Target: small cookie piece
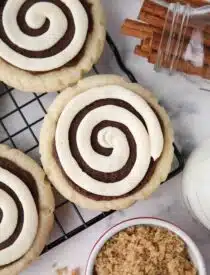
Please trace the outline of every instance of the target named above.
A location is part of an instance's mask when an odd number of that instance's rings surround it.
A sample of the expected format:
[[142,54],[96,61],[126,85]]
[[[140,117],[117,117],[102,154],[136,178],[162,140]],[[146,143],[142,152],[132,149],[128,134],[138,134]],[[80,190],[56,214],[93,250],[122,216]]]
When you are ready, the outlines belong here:
[[54,199],[50,184],[47,180],[43,170],[38,166],[36,162],[19,150],[12,149],[5,145],[0,145],[0,275],[14,275],[18,274],[40,255],[46,243],[53,225],[54,217]]
[[0,8],[0,79],[7,84],[18,89],[23,91],[44,92],[56,91],[65,88],[71,84],[75,83],[81,78],[83,74],[91,70],[92,66],[97,62],[103,50],[106,36],[105,27],[105,22],[103,10],[100,0],[30,0],[32,1],[24,0],[18,1],[15,5],[13,0],[1,1]]
[[68,267],[63,267],[65,268],[60,268],[56,270],[56,274],[59,275],[68,275],[69,274],[69,270]]
[[119,209],[126,208],[137,200],[147,198],[166,178],[170,171],[173,158],[173,131],[167,114],[152,95],[138,84],[128,83],[122,77],[107,75],[100,75],[87,78],[80,81],[76,86],[67,89],[59,95],[49,109],[42,127],[40,141],[40,150],[43,166],[50,180],[63,196],[83,207],[101,210]]
[[66,267],[56,270],[57,274],[58,275],[79,275],[79,269],[69,270],[68,267]]

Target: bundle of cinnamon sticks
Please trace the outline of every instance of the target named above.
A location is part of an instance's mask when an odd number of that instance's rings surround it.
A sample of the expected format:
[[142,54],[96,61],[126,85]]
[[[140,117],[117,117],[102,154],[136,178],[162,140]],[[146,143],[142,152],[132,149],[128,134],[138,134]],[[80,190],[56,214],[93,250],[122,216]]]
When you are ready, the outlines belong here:
[[[136,55],[141,56],[147,58],[148,62],[155,64],[157,59],[157,54],[159,47],[167,13],[167,8],[160,5],[156,3],[151,0],[145,0],[139,13],[137,20],[126,19],[123,24],[121,30],[123,34],[141,39],[141,43],[135,47],[134,51]],[[186,73],[191,74],[198,75],[210,79],[210,25],[204,28],[203,33],[204,55],[204,65],[201,67],[196,67],[190,62],[181,59],[176,62],[176,70]],[[171,3],[174,2],[178,2],[184,5],[189,4],[193,7],[200,7],[208,4],[203,0],[164,0]],[[190,38],[193,30],[195,26],[193,24],[189,24],[185,31],[186,42],[184,41],[185,44],[189,43]],[[172,45],[176,45],[176,36],[172,40]],[[164,64],[164,67],[167,67],[167,64]],[[164,44],[168,41],[163,41]],[[187,49],[184,46],[183,49]],[[168,68],[170,65],[169,61]]]

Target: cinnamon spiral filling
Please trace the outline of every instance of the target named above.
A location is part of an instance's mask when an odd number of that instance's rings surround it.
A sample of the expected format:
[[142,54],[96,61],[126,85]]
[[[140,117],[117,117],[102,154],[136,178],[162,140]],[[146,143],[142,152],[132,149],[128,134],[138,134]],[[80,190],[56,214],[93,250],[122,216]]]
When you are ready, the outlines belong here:
[[[17,225],[13,233],[4,241],[0,243],[0,251],[4,249],[13,244],[20,234],[22,229],[24,218],[24,213],[22,205],[18,197],[14,191],[6,185],[4,183],[0,182],[0,190],[3,190],[15,203],[16,207],[18,211],[18,216]],[[4,218],[3,211],[2,212],[2,219]]]
[[60,165],[64,171],[66,176],[70,179],[76,189],[90,196],[92,195],[110,199],[114,197],[120,197],[130,193],[134,190],[148,178],[150,172],[154,171],[155,163],[162,153],[163,145],[163,135],[159,120],[149,105],[139,96],[134,93],[119,86],[106,86],[92,89],[73,98],[65,108],[60,117],[57,125],[55,141],[56,152]]
[[53,70],[62,66],[74,59],[79,54],[83,47],[87,37],[89,25],[89,9],[88,5],[83,3],[83,0],[23,0],[19,1],[14,5],[13,0],[7,0],[0,3],[0,36],[1,42],[0,47],[1,57],[13,65],[22,69],[30,71],[37,72]]
[[22,257],[28,250],[32,244],[36,235],[38,224],[38,193],[35,181],[31,174],[19,167],[14,163],[9,160],[0,157],[0,267],[11,263]]

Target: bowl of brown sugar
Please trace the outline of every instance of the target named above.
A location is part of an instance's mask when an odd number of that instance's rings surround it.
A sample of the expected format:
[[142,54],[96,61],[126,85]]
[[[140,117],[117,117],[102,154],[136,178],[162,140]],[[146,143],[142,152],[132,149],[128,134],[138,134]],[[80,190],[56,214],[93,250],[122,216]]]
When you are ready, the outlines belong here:
[[86,269],[86,275],[207,275],[207,273],[203,258],[198,248],[191,238],[186,233],[176,226],[166,221],[155,218],[136,218],[121,222],[104,233],[95,244],[90,254]]

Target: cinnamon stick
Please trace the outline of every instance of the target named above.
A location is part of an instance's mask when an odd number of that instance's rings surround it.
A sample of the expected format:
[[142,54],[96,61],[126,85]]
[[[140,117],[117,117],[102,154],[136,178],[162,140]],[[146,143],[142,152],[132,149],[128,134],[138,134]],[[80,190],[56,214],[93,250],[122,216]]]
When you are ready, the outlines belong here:
[[[164,27],[164,19],[159,18],[155,16],[145,12],[142,12],[141,15],[141,20],[152,26],[158,26],[162,31]],[[203,41],[204,45],[209,46],[210,46],[210,34],[208,33],[204,33]],[[186,37],[189,38],[191,37],[193,29],[191,28],[187,28],[185,34]],[[179,31],[177,28],[175,31],[176,35],[177,33],[178,35]],[[169,29],[167,26],[167,30],[169,31]]]
[[[193,66],[193,64],[187,61],[182,60],[178,60],[175,64],[174,68],[178,71],[189,74],[194,75],[200,76],[204,78],[210,78],[210,72],[209,67],[210,66],[206,65],[202,67],[197,67]],[[167,68],[170,66],[170,61],[164,63],[164,67]]]
[[184,5],[189,4],[193,7],[201,7],[205,5],[208,5],[209,4],[208,1],[200,0],[165,0],[166,2],[171,3],[177,3],[177,2]]
[[137,20],[126,19],[123,24],[122,27],[125,26],[129,28],[131,28],[139,31],[139,30],[150,33],[151,35],[154,30],[151,28],[146,24],[136,21]]
[[[142,18],[142,13],[146,13],[162,18],[164,21],[165,23],[165,19],[167,14],[167,8],[164,7],[153,2],[149,0],[145,0],[138,16],[139,19],[144,21]],[[189,27],[187,28],[195,28],[197,27],[195,22],[192,21],[194,20],[190,20],[189,23]],[[210,33],[210,26],[206,25],[204,28],[204,32]],[[185,3],[190,3],[190,1],[188,1],[184,3],[187,4]],[[204,4],[200,5],[203,6]],[[206,2],[205,5],[207,4]],[[181,20],[180,23],[181,25]]]
[[150,53],[152,49],[153,40],[153,37],[148,37],[144,39],[142,43],[141,47],[143,51],[148,51],[146,52]]
[[142,39],[147,38],[149,34],[147,33],[149,32],[145,32],[141,30],[139,30],[131,29],[125,26],[123,26],[121,30],[122,34],[129,36],[130,36]]
[[165,21],[165,20],[154,15],[147,12],[142,11],[140,14],[140,16],[141,17],[137,18],[144,22],[152,26],[156,26],[158,28],[163,29]]
[[[174,68],[178,71],[189,74],[193,75],[197,75],[206,78],[210,78],[210,68],[207,64],[207,67],[206,65],[202,67],[197,67],[193,66],[190,62],[182,60],[175,61]],[[142,50],[140,46],[136,46],[135,50],[135,54],[148,58],[148,62],[152,64],[155,64],[157,60],[157,53],[158,52],[154,51],[149,55],[145,52]],[[169,68],[171,64],[171,59],[170,59],[164,62],[163,68]]]
[[[159,49],[161,38],[161,36],[157,34],[154,34],[152,41],[151,46],[144,43],[142,44],[141,49],[144,51],[151,52],[151,50],[158,51]],[[204,64],[208,64],[210,67],[210,50],[209,48],[205,46],[204,49]],[[190,42],[188,41],[184,41],[183,48],[182,46],[180,53],[179,53],[182,57],[186,50],[187,44]],[[172,45],[171,53],[172,52],[174,52],[176,48],[176,39],[172,39],[171,43]],[[163,38],[163,44],[167,45],[167,40],[164,40]],[[146,48],[149,47],[150,47],[150,49]],[[144,48],[143,46],[144,44]]]
[[148,59],[150,55],[151,54],[147,51],[142,50],[141,46],[139,45],[138,44],[135,48],[134,53],[139,56],[144,57]]
[[153,32],[157,32],[161,33],[161,30],[155,27],[150,26],[141,22],[135,21],[137,20],[126,19],[123,23],[122,27],[121,28],[121,33],[128,36],[131,36],[142,39],[149,37],[152,37],[153,33]]
[[164,7],[148,0],[146,0],[144,1],[138,16],[138,19],[141,19],[141,12],[145,12],[159,16],[161,18],[165,18],[165,17],[167,13],[167,8]]

